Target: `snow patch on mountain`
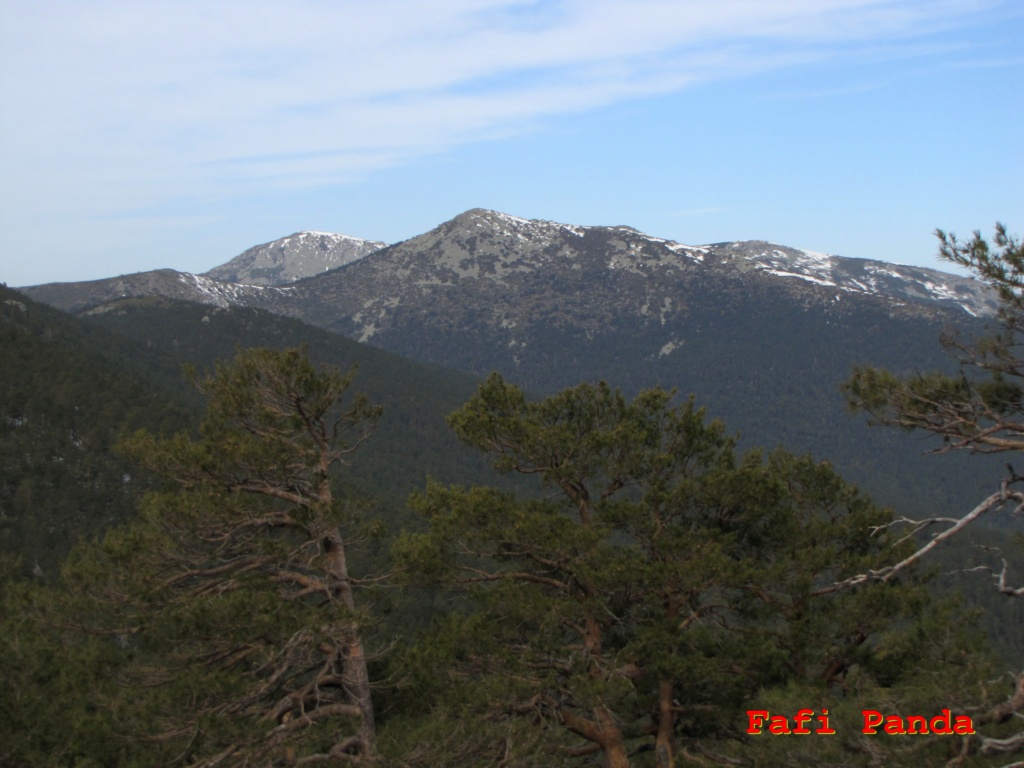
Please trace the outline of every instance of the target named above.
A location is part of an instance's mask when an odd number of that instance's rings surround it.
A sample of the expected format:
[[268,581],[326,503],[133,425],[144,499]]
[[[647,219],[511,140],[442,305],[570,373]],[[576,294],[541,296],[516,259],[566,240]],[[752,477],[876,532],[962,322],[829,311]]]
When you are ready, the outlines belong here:
[[584,236],[589,227],[562,223],[546,220],[531,220],[485,209],[473,209],[456,218],[455,221],[464,218],[473,223],[475,228],[486,229],[496,235],[533,243],[538,242],[549,245],[559,236],[566,233],[579,237]]
[[772,269],[764,269],[764,271],[770,274],[786,277],[793,277],[817,284],[827,286],[835,287],[836,283],[822,278],[811,275]]
[[[194,298],[202,303],[221,307],[238,306],[246,305],[255,295],[265,290],[266,286],[247,285],[222,282],[214,279],[189,273],[177,273],[177,280],[199,294]],[[283,291],[288,289],[277,289]]]
[[779,277],[797,279],[846,292],[884,297],[898,304],[908,301],[931,301],[946,305],[953,304],[974,317],[994,316],[998,308],[998,301],[994,292],[980,281],[930,269],[836,256],[758,241],[715,244],[709,247],[725,253],[727,258],[747,263],[755,269]]
[[228,262],[205,273],[205,276],[224,282],[269,286],[286,285],[354,262],[385,246],[382,242],[365,240],[347,235],[317,231],[303,231],[249,249]]
[[334,233],[304,231],[250,249],[227,263],[200,276],[165,270],[79,284],[57,284],[26,289],[30,294],[69,311],[84,311],[124,297],[160,295],[221,306],[248,305],[301,316],[315,305],[317,319],[344,314],[362,341],[386,333],[398,307],[485,294],[488,307],[504,296],[517,296],[507,313],[512,322],[527,324],[530,314],[550,300],[544,292],[552,286],[550,309],[553,322],[571,322],[561,303],[589,285],[591,294],[608,290],[605,306],[633,312],[663,326],[687,310],[687,292],[711,284],[727,284],[742,292],[744,283],[760,284],[781,299],[832,304],[850,294],[876,297],[892,308],[907,307],[923,312],[954,307],[975,317],[992,317],[998,309],[998,296],[980,281],[933,270],[837,256],[760,241],[727,242],[695,246],[649,235],[627,226],[583,226],[528,219],[483,209],[471,209],[434,229],[393,246]]

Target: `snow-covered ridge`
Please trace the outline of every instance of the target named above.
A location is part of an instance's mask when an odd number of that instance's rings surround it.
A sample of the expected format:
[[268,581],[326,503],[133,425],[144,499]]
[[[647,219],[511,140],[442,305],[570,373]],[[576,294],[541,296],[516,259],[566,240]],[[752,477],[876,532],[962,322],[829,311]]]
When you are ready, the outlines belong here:
[[[472,209],[429,231],[386,249],[382,243],[329,232],[303,231],[247,250],[227,263],[201,275],[162,270],[83,283],[28,287],[29,294],[68,311],[85,311],[126,297],[159,295],[221,306],[246,305],[281,311],[297,302],[312,301],[328,285],[331,295],[344,293],[347,284],[378,283],[380,288],[365,297],[365,319],[380,324],[373,311],[388,312],[399,300],[391,292],[406,283],[422,294],[466,279],[515,286],[519,276],[550,268],[552,276],[572,283],[606,269],[648,297],[663,291],[685,291],[694,280],[758,276],[758,280],[774,283],[779,296],[829,304],[851,294],[876,296],[893,307],[956,308],[978,318],[995,315],[999,298],[984,283],[935,270],[837,256],[760,241],[726,242],[696,246],[646,234],[629,226],[584,226],[529,219],[483,209]],[[293,290],[279,287],[310,278]],[[637,305],[647,306],[645,297]]]
[[[754,263],[757,268],[772,274],[795,277],[822,285],[836,286],[832,274],[836,259],[826,254],[785,247],[766,243],[767,248],[756,254],[746,254]],[[734,243],[729,247],[734,250],[741,247],[742,243]]]
[[[177,273],[178,281],[199,294],[198,299],[204,303],[222,307],[237,306],[243,306],[257,294],[266,290],[266,286],[222,282],[214,279],[190,273]],[[287,291],[287,288],[278,288],[277,291]]]
[[[570,263],[570,269],[587,269],[580,257],[587,253],[588,258],[605,250],[597,262],[605,269],[662,280],[679,268],[685,273],[693,269],[733,267],[742,272],[756,271],[786,281],[798,281],[830,291],[819,299],[834,302],[844,293],[876,296],[897,306],[905,304],[954,306],[974,317],[993,316],[999,305],[994,293],[979,281],[933,270],[837,256],[760,241],[730,242],[694,246],[650,235],[628,226],[579,226],[542,219],[530,219],[477,207],[408,243],[418,242],[401,265],[384,266],[395,279],[404,279],[414,272],[419,285],[445,284],[464,279],[480,279],[504,283],[510,275]],[[418,255],[437,247],[434,272]]]
[[316,231],[302,231],[246,250],[228,262],[203,273],[208,277],[221,281],[254,285],[284,285],[349,264],[385,246],[383,242],[366,240],[342,234]]
[[361,240],[358,238],[348,235],[323,231],[310,230],[307,230],[296,233],[292,237],[321,236],[338,239],[347,240]]
[[348,235],[321,231],[308,230],[296,233],[264,245],[269,245],[278,244],[282,245],[294,241],[303,241],[314,238],[323,239],[339,242],[360,243],[374,242]]
[[473,209],[462,216],[472,223],[475,228],[493,229],[497,235],[511,237],[520,240],[536,240],[546,244],[563,232],[582,237],[589,227],[538,219],[527,219],[487,209]]
[[885,297],[899,301],[934,301],[941,304],[954,304],[974,317],[994,316],[999,303],[994,292],[978,280],[920,267],[915,267],[861,259],[846,258],[758,241],[718,244],[731,258],[744,260],[758,270],[780,277],[797,279],[846,292]]
[[619,232],[635,240],[643,240],[663,247],[677,255],[681,255],[699,263],[710,250],[701,246],[693,246],[666,239],[648,235],[632,227],[622,225],[607,227],[590,226],[569,224],[543,219],[527,219],[487,209],[473,209],[456,218],[468,224],[470,229],[485,229],[501,237],[505,237],[526,243],[548,246],[562,236],[567,234],[579,238],[583,237],[588,231],[601,230]]

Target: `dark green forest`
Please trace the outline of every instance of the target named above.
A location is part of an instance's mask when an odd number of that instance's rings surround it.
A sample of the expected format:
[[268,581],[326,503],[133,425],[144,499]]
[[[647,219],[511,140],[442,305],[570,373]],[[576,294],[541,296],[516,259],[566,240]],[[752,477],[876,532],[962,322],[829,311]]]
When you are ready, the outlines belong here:
[[[1021,559],[1007,531],[1019,530],[1020,480],[1011,469],[971,526],[920,558],[921,547],[951,526],[919,510],[884,508],[844,480],[824,458],[748,446],[693,398],[660,388],[622,392],[614,383],[584,383],[536,396],[495,374],[483,381],[409,361],[300,323],[252,310],[224,310],[153,299],[118,302],[94,317],[72,318],[0,287],[0,652],[0,765],[23,766],[638,766],[1011,766],[1022,752],[1024,620]],[[945,438],[951,453],[1016,451],[1024,391],[1016,350],[1024,308],[1020,244],[998,229],[994,245],[943,239],[945,251],[1003,290],[1002,336],[949,342],[961,372],[902,377],[877,369],[857,369],[845,388],[849,403],[881,424]],[[864,710],[896,716],[971,718],[974,733],[903,735],[862,733]],[[791,729],[800,710],[828,713],[834,736],[751,734],[749,712],[780,714]]]

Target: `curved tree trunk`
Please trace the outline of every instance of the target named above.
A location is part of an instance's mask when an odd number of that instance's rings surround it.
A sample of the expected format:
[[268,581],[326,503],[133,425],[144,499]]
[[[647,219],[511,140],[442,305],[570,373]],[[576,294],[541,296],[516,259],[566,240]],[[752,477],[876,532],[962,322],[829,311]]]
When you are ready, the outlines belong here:
[[597,710],[596,715],[601,727],[602,737],[602,743],[605,759],[605,768],[629,768],[629,760],[621,730],[615,722],[612,714],[606,707],[602,707]]
[[[362,755],[372,758],[376,752],[376,738],[371,688],[366,658],[358,629],[354,624],[350,624],[344,637],[339,639],[339,644],[344,646],[344,685],[352,703],[360,709],[362,716],[358,732]],[[344,546],[339,529],[334,529],[322,541],[325,553],[325,567],[332,583],[332,595],[341,601],[347,610],[354,613],[355,606]]]

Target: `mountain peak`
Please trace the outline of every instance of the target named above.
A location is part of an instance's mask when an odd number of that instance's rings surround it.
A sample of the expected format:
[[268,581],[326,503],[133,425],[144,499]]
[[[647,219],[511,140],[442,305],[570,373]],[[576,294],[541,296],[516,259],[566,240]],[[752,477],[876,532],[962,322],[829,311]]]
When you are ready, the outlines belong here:
[[493,229],[498,234],[507,234],[518,233],[524,235],[550,233],[562,231],[580,235],[590,227],[567,224],[543,219],[528,219],[493,210],[481,208],[474,208],[461,213],[448,222],[447,225],[471,231],[479,229]]
[[686,245],[673,240],[652,236],[630,226],[581,226],[540,219],[528,219],[484,208],[471,208],[427,233],[411,239],[389,257],[390,261],[408,259],[413,253],[434,255],[425,262],[420,256],[398,268],[400,274],[411,268],[422,276],[418,279],[448,284],[468,277],[505,283],[510,274],[540,269],[549,275],[551,269],[626,272],[660,283],[669,278],[663,272],[682,274],[702,263],[704,268],[742,274],[759,273],[791,292],[813,284],[821,293],[820,301],[838,301],[844,293],[872,296],[898,305],[955,307],[975,317],[993,316],[998,308],[995,295],[977,280],[928,269],[838,256],[760,240],[723,242],[706,245]]
[[[78,311],[122,297],[163,293],[179,298],[186,288],[197,302],[276,306],[286,314],[305,312],[292,306],[322,293],[359,304],[348,309],[319,304],[315,315],[330,326],[329,316],[348,312],[347,332],[364,341],[385,328],[398,305],[406,305],[408,295],[485,292],[494,306],[508,296],[520,296],[508,309],[507,323],[525,323],[530,297],[555,292],[551,312],[564,315],[566,296],[577,294],[585,283],[592,283],[581,311],[598,302],[609,307],[630,305],[645,316],[658,306],[658,317],[668,318],[669,306],[680,308],[683,295],[712,283],[759,290],[787,301],[832,306],[846,298],[879,302],[893,312],[922,315],[953,309],[975,317],[992,317],[998,309],[997,296],[980,281],[935,270],[831,255],[758,240],[723,242],[698,247],[650,235],[630,226],[584,226],[520,217],[484,208],[472,208],[422,234],[387,248],[382,243],[329,232],[303,231],[252,248],[202,276],[154,273],[87,284],[38,287],[58,306]],[[304,277],[308,286],[273,291],[272,286],[289,286]],[[343,275],[332,271],[344,266]]]
[[342,234],[317,231],[301,231],[277,240],[250,248],[229,261],[204,273],[208,277],[225,282],[267,286],[285,285],[353,262],[383,247],[383,242],[366,240]]

